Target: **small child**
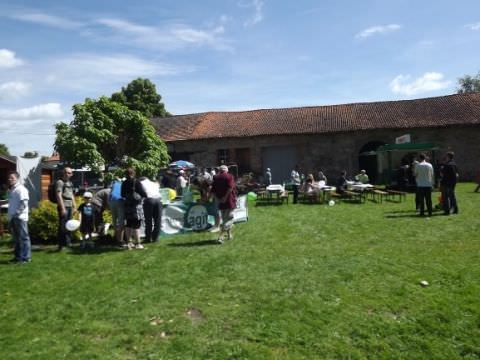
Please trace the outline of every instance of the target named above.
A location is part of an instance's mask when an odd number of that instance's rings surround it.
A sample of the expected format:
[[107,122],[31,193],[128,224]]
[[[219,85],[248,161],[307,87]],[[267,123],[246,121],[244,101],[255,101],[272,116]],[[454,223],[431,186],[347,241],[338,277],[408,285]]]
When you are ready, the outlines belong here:
[[91,202],[92,196],[91,192],[86,191],[83,196],[84,202],[79,206],[78,211],[80,215],[80,232],[82,233],[82,237],[81,248],[85,249],[87,245],[88,245],[93,247],[92,236],[93,231],[94,233],[95,216],[94,207]]

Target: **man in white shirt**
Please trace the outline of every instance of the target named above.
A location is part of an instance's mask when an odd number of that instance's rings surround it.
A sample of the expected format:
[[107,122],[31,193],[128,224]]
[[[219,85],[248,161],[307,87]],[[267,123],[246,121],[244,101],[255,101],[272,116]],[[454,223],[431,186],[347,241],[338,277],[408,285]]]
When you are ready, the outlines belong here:
[[29,196],[28,191],[19,181],[19,176],[18,172],[11,172],[8,176],[9,189],[8,196],[8,219],[13,239],[15,244],[13,261],[17,263],[26,263],[31,261],[31,244],[28,229],[28,215],[29,211],[28,206]]
[[140,179],[140,181],[144,189],[147,196],[143,202],[143,206],[145,221],[145,242],[157,242],[160,235],[161,227],[162,201],[161,203],[160,184],[157,182],[152,181],[147,178]]
[[180,170],[177,179],[176,184],[176,188],[177,196],[181,196],[183,195],[183,191],[187,186],[187,181],[185,177],[185,172],[184,170]]
[[422,153],[419,156],[420,162],[415,165],[414,172],[416,180],[417,188],[418,199],[420,208],[420,216],[425,216],[424,210],[426,202],[428,216],[432,216],[432,201],[431,194],[434,181],[434,173],[432,165],[426,161],[426,155]]

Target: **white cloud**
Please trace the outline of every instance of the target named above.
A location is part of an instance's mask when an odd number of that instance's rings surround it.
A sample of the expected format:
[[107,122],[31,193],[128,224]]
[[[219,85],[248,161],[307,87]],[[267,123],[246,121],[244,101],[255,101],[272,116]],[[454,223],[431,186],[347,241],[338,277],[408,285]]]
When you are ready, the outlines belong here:
[[80,27],[84,26],[84,24],[80,22],[57,16],[47,14],[39,12],[23,12],[21,13],[14,13],[9,16],[10,18],[27,22],[48,26],[67,30],[76,29]]
[[374,26],[366,29],[360,32],[355,35],[356,38],[365,38],[378,34],[386,34],[391,32],[396,31],[402,28],[402,26],[397,24],[388,24],[390,25],[380,26]]
[[[195,71],[195,68],[190,66],[179,66],[171,64],[154,61],[145,60],[141,58],[129,55],[112,53],[107,55],[85,54],[75,54],[65,57],[52,59],[41,65],[45,81],[52,86],[86,92],[89,88],[96,91],[123,83],[128,82],[137,77],[162,77],[188,73]],[[89,96],[96,96],[92,94]]]
[[6,144],[12,154],[20,155],[27,151],[37,150],[43,155],[52,154],[55,131],[54,124],[62,121],[66,121],[66,115],[59,103],[47,103],[18,109],[0,109],[0,143]]
[[392,92],[409,96],[414,95],[421,93],[444,89],[451,85],[451,81],[444,80],[444,75],[440,73],[434,72],[429,72],[418,78],[414,80],[410,81],[411,77],[410,75],[399,75],[393,79],[390,84],[390,88]]
[[16,53],[10,50],[6,49],[0,49],[0,69],[3,68],[11,68],[19,66],[23,64],[23,60],[19,59],[16,57]]
[[8,82],[1,84],[0,85],[0,99],[16,98],[24,96],[29,92],[30,88],[30,84],[18,81],[13,81],[15,82]]
[[41,121],[45,119],[59,119],[63,117],[64,113],[59,103],[48,103],[30,107],[13,110],[0,109],[0,120],[11,121],[23,121],[30,122]]
[[465,25],[465,27],[471,30],[476,31],[480,30],[480,22],[477,23]]
[[244,26],[252,26],[262,21],[263,19],[263,8],[264,2],[260,0],[254,0],[250,3],[251,4],[245,5],[240,4],[240,6],[246,7],[250,7],[254,8],[254,13],[246,22],[245,20]]
[[[183,24],[171,24],[167,27],[162,28],[151,26],[139,25],[123,19],[115,18],[101,18],[96,20],[96,23],[105,27],[113,33],[107,35],[112,39],[120,42],[123,44],[133,44],[145,48],[153,49],[170,50],[182,48],[189,46],[209,46],[218,50],[229,50],[231,49],[226,40],[219,36],[224,33],[225,29],[223,25],[215,26],[205,30],[193,28]],[[221,18],[221,23],[225,23],[225,19]],[[91,32],[94,36],[98,36],[95,32]]]

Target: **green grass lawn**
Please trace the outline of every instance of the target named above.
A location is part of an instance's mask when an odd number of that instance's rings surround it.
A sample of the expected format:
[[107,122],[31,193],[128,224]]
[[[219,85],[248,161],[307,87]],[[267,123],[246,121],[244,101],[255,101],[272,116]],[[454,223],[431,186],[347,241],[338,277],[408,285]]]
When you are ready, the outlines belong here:
[[[222,245],[213,244],[214,237],[207,233],[169,237],[143,251],[122,251],[107,247],[88,253],[57,253],[52,246],[34,251],[32,264],[8,265],[11,253],[5,240],[0,246],[0,359],[390,359],[480,359],[480,194],[473,193],[474,184],[461,184],[457,190],[460,209],[459,216],[444,217],[439,212],[429,219],[415,216],[412,194],[402,203],[389,202],[357,204],[343,203],[333,206],[300,204],[293,205],[249,207],[249,222],[235,225],[235,239]],[[426,288],[419,285],[423,279],[430,283]]]

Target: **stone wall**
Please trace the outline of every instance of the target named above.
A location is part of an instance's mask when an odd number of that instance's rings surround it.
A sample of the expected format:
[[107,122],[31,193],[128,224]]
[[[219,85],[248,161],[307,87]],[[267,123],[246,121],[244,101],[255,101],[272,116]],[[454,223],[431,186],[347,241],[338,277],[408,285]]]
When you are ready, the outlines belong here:
[[[396,137],[409,133],[413,143],[433,142],[441,148],[437,154],[440,161],[446,152],[451,150],[455,152],[462,180],[473,180],[480,169],[480,126],[459,126],[448,128],[428,128],[404,130],[375,130],[341,133],[310,135],[298,135],[270,136],[243,138],[223,138],[203,140],[195,140],[172,142],[168,143],[170,152],[189,154],[189,160],[200,166],[211,166],[218,165],[217,150],[222,149],[230,149],[230,153],[234,155],[234,150],[240,148],[251,148],[250,165],[252,171],[261,174],[266,166],[262,162],[262,148],[274,146],[292,146],[296,148],[298,163],[303,173],[315,173],[321,168],[328,174],[338,174],[342,169],[346,169],[349,174],[355,174],[359,169],[359,153],[364,146],[370,142],[394,143]],[[234,156],[229,161],[235,162]]]

